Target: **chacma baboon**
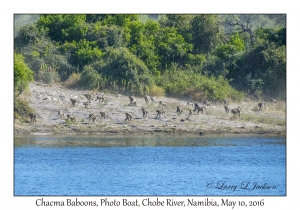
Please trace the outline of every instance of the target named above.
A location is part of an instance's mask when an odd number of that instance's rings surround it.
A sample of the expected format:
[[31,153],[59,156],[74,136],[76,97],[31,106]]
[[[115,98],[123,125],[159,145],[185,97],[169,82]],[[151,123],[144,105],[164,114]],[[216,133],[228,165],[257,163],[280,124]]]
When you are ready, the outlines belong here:
[[125,123],[130,123],[131,119],[132,119],[132,115],[128,114],[130,113],[125,113],[126,116]]
[[166,118],[165,114],[166,114],[164,110],[156,110],[157,115],[156,118],[160,117],[158,118],[161,119],[161,115],[162,115]]
[[146,95],[144,97],[146,103],[148,104],[151,100],[150,96]]
[[179,114],[177,115],[182,114],[183,110],[178,106],[176,108],[176,113]]
[[89,114],[89,117],[86,119],[89,119],[88,124],[90,121],[91,120],[95,123],[96,118],[100,116],[99,115]]
[[88,108],[88,107],[90,104],[90,102],[85,102],[82,104],[86,107],[84,108]]
[[205,110],[206,112],[206,109],[204,105],[200,107],[197,102],[196,104],[195,102],[194,107],[195,107],[193,111],[194,113],[196,110],[198,115],[200,111],[203,115]]
[[136,98],[135,100],[133,96],[129,96],[130,102],[129,106],[130,105],[135,106],[137,105]]
[[271,102],[273,103],[277,103],[279,101],[277,99],[273,99],[272,97]]
[[143,114],[143,118],[147,117],[148,113],[148,109],[147,111],[145,108],[143,108],[141,109]]
[[187,102],[186,106],[191,105],[193,107],[194,107],[194,103],[188,102]]
[[101,112],[100,110],[100,116],[101,120],[102,118],[106,119],[107,113],[108,112]]
[[73,122],[76,122],[77,120],[75,116],[68,114],[67,115],[67,119],[65,120],[69,120]]
[[87,98],[87,99],[90,103],[92,99],[93,101],[92,97],[92,93],[87,93],[83,95]]
[[107,97],[106,97],[103,95],[99,96],[96,96],[98,97],[94,100],[96,101],[99,100],[99,104],[101,101],[101,103],[107,101]]
[[223,101],[225,106],[226,104],[226,106],[229,105],[229,100],[228,99],[224,99]]
[[263,101],[258,103],[259,109],[260,112],[262,109],[262,108],[266,108],[267,105],[266,102]]
[[234,115],[238,114],[239,116],[239,118],[242,112],[241,108],[239,107],[237,108],[231,110],[231,111]]
[[31,124],[32,123],[36,122],[36,114],[30,113],[29,112],[30,120]]
[[62,111],[58,111],[58,116],[61,118],[65,117],[65,115]]
[[152,102],[155,102],[156,101],[156,97],[150,97]]
[[210,106],[211,108],[211,102],[210,102],[206,100],[204,100],[204,105],[206,106]]
[[229,105],[225,105],[224,108],[227,113],[230,111],[229,107],[227,106]]
[[79,103],[79,101],[80,100],[76,99],[71,98],[70,100],[73,106],[75,106],[76,102]]
[[163,106],[167,107],[167,103],[165,102],[159,101],[159,105],[160,104]]

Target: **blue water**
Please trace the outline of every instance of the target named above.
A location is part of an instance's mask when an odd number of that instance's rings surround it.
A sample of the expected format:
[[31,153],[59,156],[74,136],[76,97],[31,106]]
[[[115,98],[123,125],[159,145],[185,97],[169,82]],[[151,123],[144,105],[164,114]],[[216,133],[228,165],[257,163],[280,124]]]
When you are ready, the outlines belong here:
[[158,196],[171,195],[193,196],[206,195],[286,195],[286,141],[285,137],[194,137],[179,137],[167,136],[143,137],[47,137],[15,138],[14,161],[14,195],[74,195],[78,196],[119,195],[154,195]]

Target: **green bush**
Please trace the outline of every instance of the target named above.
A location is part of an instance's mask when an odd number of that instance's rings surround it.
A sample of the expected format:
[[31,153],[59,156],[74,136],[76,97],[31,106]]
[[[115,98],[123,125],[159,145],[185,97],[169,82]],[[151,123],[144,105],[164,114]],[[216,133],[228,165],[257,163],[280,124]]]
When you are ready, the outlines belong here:
[[82,70],[81,76],[79,82],[80,86],[84,87],[86,89],[95,89],[99,88],[100,84],[100,76],[96,70],[90,66],[85,66],[83,72]]

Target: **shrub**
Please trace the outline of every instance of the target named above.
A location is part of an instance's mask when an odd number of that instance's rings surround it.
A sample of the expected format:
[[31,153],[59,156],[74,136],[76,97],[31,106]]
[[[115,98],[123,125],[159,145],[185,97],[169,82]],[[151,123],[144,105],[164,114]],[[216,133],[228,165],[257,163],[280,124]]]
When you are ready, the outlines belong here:
[[71,88],[77,87],[79,84],[79,80],[80,82],[81,75],[76,73],[72,73],[69,77],[64,83],[66,87]]
[[90,66],[85,66],[83,72],[82,70],[81,76],[79,82],[80,86],[81,86],[87,89],[96,89],[100,87],[100,76],[95,69]]
[[160,96],[164,96],[165,94],[165,89],[162,87],[158,87],[160,86],[153,85],[150,89],[149,94],[152,96],[158,96],[158,97]]

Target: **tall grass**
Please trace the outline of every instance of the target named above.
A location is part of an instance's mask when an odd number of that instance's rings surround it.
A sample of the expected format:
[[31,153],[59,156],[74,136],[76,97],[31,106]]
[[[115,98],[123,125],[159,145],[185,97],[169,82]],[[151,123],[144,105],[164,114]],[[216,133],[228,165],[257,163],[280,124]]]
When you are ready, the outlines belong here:
[[156,79],[158,85],[166,90],[166,94],[171,96],[182,97],[188,97],[194,100],[200,100],[207,99],[216,101],[218,100],[222,100],[226,98],[236,101],[240,101],[244,98],[244,94],[238,91],[231,87],[228,80],[221,76],[219,77],[209,77],[190,71],[180,71],[175,70],[171,71],[167,71]]

